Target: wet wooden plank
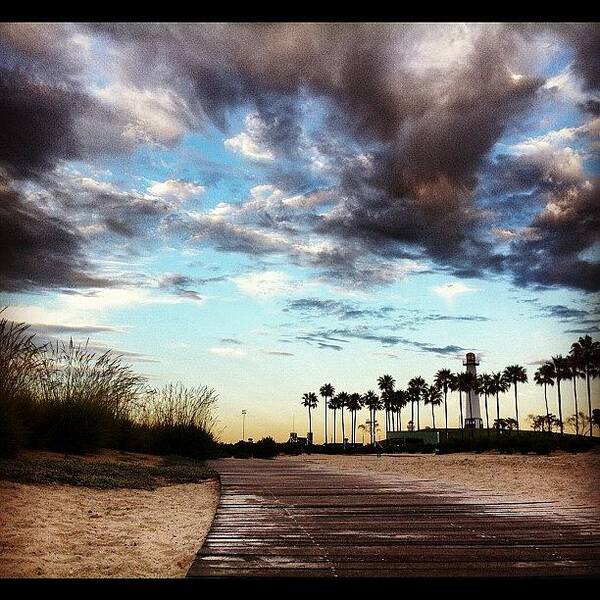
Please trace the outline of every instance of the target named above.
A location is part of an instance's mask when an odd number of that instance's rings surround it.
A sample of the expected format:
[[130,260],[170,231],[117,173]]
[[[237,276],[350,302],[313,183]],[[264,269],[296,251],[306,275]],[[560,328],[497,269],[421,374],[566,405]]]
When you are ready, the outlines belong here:
[[188,573],[188,577],[324,577],[523,576],[597,576],[600,572],[600,528],[597,524],[598,509],[594,507],[581,507],[574,512],[563,511],[559,520],[550,502],[518,502],[488,490],[469,490],[454,486],[441,486],[433,480],[405,480],[401,477],[364,471],[339,471],[329,467],[280,459],[271,461],[230,459],[213,462],[221,476],[222,494],[216,516],[206,540]]

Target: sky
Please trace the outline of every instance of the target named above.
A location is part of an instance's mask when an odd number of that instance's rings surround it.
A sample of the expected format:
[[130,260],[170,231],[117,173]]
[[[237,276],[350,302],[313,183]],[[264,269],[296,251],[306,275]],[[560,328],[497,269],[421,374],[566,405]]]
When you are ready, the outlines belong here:
[[[113,347],[156,387],[173,381],[216,388],[220,438],[231,442],[241,437],[241,409],[247,410],[246,436],[286,439],[292,428],[304,435],[308,422],[300,397],[327,382],[346,392],[375,390],[377,377],[389,372],[401,388],[416,374],[430,381],[439,368],[461,369],[466,351],[480,355],[480,372],[497,371],[512,363],[525,366],[531,379],[540,362],[562,352],[581,335],[599,336],[600,204],[598,195],[600,114],[600,34],[596,24],[0,24],[0,302],[8,319],[27,322],[40,340],[75,339],[98,351]],[[528,384],[521,387],[520,415],[544,412],[541,388]],[[316,442],[322,441],[322,405],[313,418]],[[573,414],[570,383],[564,384],[565,413]],[[450,425],[458,424],[458,402],[450,399]],[[511,395],[502,399],[502,415],[513,416]],[[550,410],[558,412],[553,390]]]

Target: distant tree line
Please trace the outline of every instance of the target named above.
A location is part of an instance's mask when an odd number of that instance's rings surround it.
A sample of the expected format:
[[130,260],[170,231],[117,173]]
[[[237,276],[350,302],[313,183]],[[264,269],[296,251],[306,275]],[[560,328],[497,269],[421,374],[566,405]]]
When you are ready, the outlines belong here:
[[[312,439],[312,415],[319,402],[319,397],[323,399],[324,411],[324,444],[337,443],[338,413],[340,418],[342,442],[346,441],[344,410],[350,413],[350,444],[356,445],[357,415],[361,409],[367,408],[369,416],[366,422],[371,444],[376,442],[377,412],[384,411],[386,438],[389,431],[402,431],[403,410],[410,406],[410,418],[406,424],[406,430],[421,430],[420,406],[430,406],[432,427],[436,429],[436,408],[443,404],[444,430],[448,433],[448,405],[450,392],[458,392],[459,420],[461,430],[466,426],[463,411],[463,395],[470,404],[473,391],[484,398],[485,429],[500,431],[520,430],[519,403],[519,386],[528,382],[527,369],[520,365],[509,365],[504,370],[492,373],[484,373],[477,376],[468,372],[453,373],[450,369],[441,369],[435,375],[432,382],[428,384],[421,375],[411,378],[404,389],[397,387],[395,379],[388,373],[377,378],[378,393],[372,390],[362,393],[337,392],[330,382],[320,387],[319,393],[309,392],[303,394],[301,403],[307,410],[309,435]],[[599,427],[600,411],[592,408],[591,380],[600,376],[600,344],[587,335],[573,343],[567,356],[557,355],[548,360],[536,370],[533,377],[535,384],[543,387],[545,411],[544,415],[530,415],[533,430],[552,432],[555,428],[564,434],[562,384],[570,380],[573,385],[574,415],[565,421],[572,425],[577,436],[584,433],[592,437],[594,427]],[[514,401],[514,416],[501,417],[500,397],[512,389]],[[580,411],[577,390],[577,380],[585,380],[587,405],[587,414]],[[555,387],[557,391],[558,417],[550,412],[548,397],[548,387]],[[329,410],[333,412],[333,435],[328,432]],[[490,412],[493,420],[490,425]],[[473,413],[470,406],[469,414]]]

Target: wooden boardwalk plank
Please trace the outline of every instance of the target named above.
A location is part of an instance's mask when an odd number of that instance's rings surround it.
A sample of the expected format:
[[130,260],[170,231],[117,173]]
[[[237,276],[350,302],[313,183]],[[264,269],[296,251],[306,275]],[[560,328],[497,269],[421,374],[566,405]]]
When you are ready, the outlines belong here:
[[399,476],[359,471],[339,471],[329,467],[279,459],[271,461],[226,459],[212,463],[221,475],[222,493],[217,513],[205,542],[188,572],[188,577],[327,577],[378,576],[382,577],[465,576],[597,576],[600,572],[600,528],[597,524],[598,510],[593,507],[580,507],[572,512],[562,511],[560,521],[551,502],[519,502],[487,490],[470,490],[440,485],[432,480],[406,480]]

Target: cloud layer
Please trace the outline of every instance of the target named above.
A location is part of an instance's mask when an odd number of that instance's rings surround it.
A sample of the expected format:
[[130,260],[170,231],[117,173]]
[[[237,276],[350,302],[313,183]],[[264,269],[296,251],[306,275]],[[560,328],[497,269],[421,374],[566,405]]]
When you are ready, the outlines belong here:
[[[0,174],[3,188],[0,290],[61,287],[74,288],[113,285],[106,274],[94,270],[93,253],[116,237],[126,241],[128,251],[156,235],[180,236],[189,244],[209,244],[223,252],[280,256],[337,285],[365,287],[387,284],[431,268],[463,278],[493,273],[509,277],[519,286],[565,287],[592,292],[600,291],[598,179],[588,171],[597,147],[599,126],[593,115],[598,98],[598,28],[593,25],[371,25],[361,24],[149,25],[9,25],[0,30]],[[129,156],[138,149],[174,149],[189,133],[204,134],[216,126],[223,134],[223,151],[261,168],[265,180],[248,195],[200,212],[187,207],[187,201],[206,192],[206,183],[172,177],[151,182],[136,190],[99,178],[67,174],[69,160],[98,164],[107,157]],[[569,101],[580,111],[580,124],[514,143],[505,153],[493,151],[506,136],[516,137],[534,107]],[[553,48],[568,52],[572,58],[562,80],[549,85],[544,66]],[[185,283],[163,282],[180,295],[200,299]],[[239,280],[240,289],[253,294],[261,285],[259,281]],[[567,78],[578,89],[576,101],[564,95]],[[234,113],[243,115],[242,129],[232,127]],[[282,289],[281,280],[262,284]]]

